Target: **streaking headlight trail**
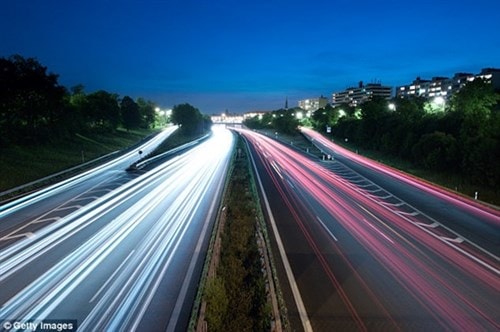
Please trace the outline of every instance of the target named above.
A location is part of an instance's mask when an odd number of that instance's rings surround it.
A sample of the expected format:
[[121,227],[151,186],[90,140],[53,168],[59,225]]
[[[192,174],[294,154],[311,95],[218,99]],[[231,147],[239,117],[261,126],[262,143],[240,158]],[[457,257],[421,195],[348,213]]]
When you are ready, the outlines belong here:
[[[187,152],[177,156],[69,215],[45,227],[31,237],[22,240],[3,250],[0,257],[0,288],[9,290],[9,297],[1,296],[0,318],[37,321],[52,318],[78,319],[78,329],[99,331],[110,330],[134,330],[176,324],[177,317],[164,317],[162,324],[151,320],[151,306],[158,306],[158,299],[163,299],[163,308],[170,308],[170,315],[181,294],[180,289],[185,282],[196,281],[187,272],[192,261],[198,261],[201,253],[194,250],[207,237],[221,191],[233,146],[233,135],[227,130],[215,129],[212,137]],[[32,277],[16,280],[17,276],[29,273]]]

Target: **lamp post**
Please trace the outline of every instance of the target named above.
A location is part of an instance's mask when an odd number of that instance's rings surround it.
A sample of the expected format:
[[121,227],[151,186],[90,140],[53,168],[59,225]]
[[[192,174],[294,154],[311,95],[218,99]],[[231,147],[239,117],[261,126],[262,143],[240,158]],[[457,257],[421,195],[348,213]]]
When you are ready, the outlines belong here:
[[436,110],[440,111],[444,111],[445,106],[446,102],[444,98],[441,96],[437,96],[432,100],[432,104],[435,106]]

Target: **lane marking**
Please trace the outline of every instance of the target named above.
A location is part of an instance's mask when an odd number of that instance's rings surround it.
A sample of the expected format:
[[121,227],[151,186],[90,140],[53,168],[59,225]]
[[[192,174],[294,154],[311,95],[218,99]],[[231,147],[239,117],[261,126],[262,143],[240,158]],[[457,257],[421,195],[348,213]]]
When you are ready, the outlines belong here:
[[396,213],[402,215],[415,216],[419,215],[419,212],[418,211],[408,212],[403,211],[399,210],[397,211],[393,211]]
[[[0,238],[0,242],[7,240],[24,236],[28,233],[30,235],[26,237],[30,237],[35,234],[31,232],[24,233],[17,235],[13,235],[25,229],[34,224],[40,223],[42,219],[42,221],[46,220],[46,216],[50,215],[52,213],[70,209],[73,208],[78,207],[77,210],[83,206],[79,205],[68,206],[69,203],[79,199],[85,198],[85,194],[89,193],[99,186],[106,182],[105,180],[99,182],[94,186],[86,191],[68,200],[56,207],[48,211],[36,218],[22,225],[3,237]],[[55,219],[56,222],[59,219]]]
[[259,174],[252,154],[249,153],[255,173],[262,195],[265,207],[267,211],[275,239],[281,258],[288,279],[298,312],[304,331],[309,332],[313,332],[312,326],[295,279],[289,262],[273,215],[271,211],[270,205]]
[[132,250],[129,254],[125,259],[118,267],[113,273],[99,289],[90,300],[89,303],[91,303],[98,297],[111,281],[115,276],[121,269],[123,266],[125,264],[135,251],[136,250]]
[[428,224],[420,222],[415,222],[415,224],[425,227],[431,228],[435,228],[439,226],[441,226],[436,222],[431,223],[433,224]]
[[[31,232],[25,232],[27,233],[15,234],[11,233],[1,238],[0,237],[0,241],[6,241],[12,239],[24,237],[29,238],[35,236],[35,234]],[[12,234],[14,235],[11,235]]]
[[319,222],[323,227],[328,234],[336,241],[338,242],[338,240],[334,235],[327,227],[323,222],[319,216],[316,216],[316,217]]
[[58,216],[56,217],[48,218],[35,220],[33,223],[33,224],[42,223],[50,222],[54,222],[62,218]]
[[279,176],[280,176],[281,179],[283,179],[283,177],[279,168],[275,161],[271,161],[270,165],[271,163],[271,165]]
[[460,237],[453,238],[443,237],[439,237],[443,240],[447,242],[461,243],[464,242],[464,239]]
[[370,227],[376,231],[383,237],[388,241],[393,244],[395,243],[387,236],[373,225],[365,219],[363,219]]
[[[460,244],[465,243],[473,247],[491,258],[497,262],[500,261],[500,257],[489,251],[466,237],[461,235],[456,231],[449,227],[443,224],[416,208],[396,196],[393,196],[401,202],[401,203],[396,204],[373,199],[372,195],[366,195],[368,198],[381,206],[383,206],[392,212],[436,238],[442,241],[461,253],[475,261],[484,267],[497,274],[500,275],[500,270],[487,262],[454,244]],[[430,231],[429,228],[437,228],[438,226],[457,236],[458,240],[450,241]],[[398,207],[405,204],[415,211],[410,213],[407,212],[392,210],[386,206],[396,206]],[[416,216],[420,215],[432,222],[431,226],[410,219],[406,216]],[[360,193],[366,192],[357,185],[349,180],[351,176],[341,177],[346,179],[348,184]],[[366,178],[345,165],[342,166],[351,173],[366,179]],[[375,185],[381,187],[372,181],[371,182]],[[400,235],[396,231],[396,235]]]

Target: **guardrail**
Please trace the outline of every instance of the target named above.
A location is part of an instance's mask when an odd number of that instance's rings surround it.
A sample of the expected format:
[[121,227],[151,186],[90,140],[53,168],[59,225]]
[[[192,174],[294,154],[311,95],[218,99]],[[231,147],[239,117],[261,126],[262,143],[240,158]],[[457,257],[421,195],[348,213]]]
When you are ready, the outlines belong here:
[[211,133],[201,137],[195,140],[172,149],[160,154],[150,157],[146,157],[135,163],[129,166],[126,170],[131,171],[141,170],[148,166],[168,157],[174,154],[188,149],[200,143],[205,140],[211,136]]
[[16,197],[27,193],[53,183],[55,179],[62,178],[67,178],[72,175],[77,174],[95,164],[99,164],[103,160],[109,159],[115,155],[120,153],[123,151],[118,150],[97,158],[61,171],[44,177],[19,186],[10,189],[2,192],[0,192],[0,204],[4,203]]

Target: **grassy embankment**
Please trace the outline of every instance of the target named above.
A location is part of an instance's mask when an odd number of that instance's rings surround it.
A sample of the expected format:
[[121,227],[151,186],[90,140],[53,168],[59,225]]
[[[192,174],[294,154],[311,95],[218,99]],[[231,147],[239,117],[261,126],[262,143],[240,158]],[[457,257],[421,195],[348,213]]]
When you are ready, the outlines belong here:
[[481,185],[472,184],[465,180],[458,174],[447,172],[439,172],[431,171],[415,167],[414,165],[410,163],[397,158],[391,157],[380,153],[376,151],[359,149],[355,146],[348,144],[338,144],[352,151],[356,151],[360,154],[369,158],[390,166],[430,182],[446,188],[459,194],[474,199],[476,191],[478,195],[477,199],[483,202],[497,206],[500,206],[500,191],[491,189]]
[[[469,198],[474,198],[476,191],[478,194],[478,199],[483,202],[496,206],[500,206],[500,189],[495,190],[479,185],[469,183],[463,179],[460,175],[447,172],[443,172],[439,173],[418,168],[412,164],[403,160],[385,155],[376,151],[360,149],[353,144],[343,142],[335,139],[335,143],[369,158],[407,173],[449,189]],[[293,142],[293,145],[305,150],[308,146],[313,154],[318,154],[309,142],[300,134],[294,135],[289,135],[279,134],[279,138],[287,143]]]
[[113,133],[106,133],[87,135],[76,134],[70,139],[31,147],[11,146],[0,149],[0,167],[1,171],[0,178],[0,192],[7,190],[84,163],[116,151],[121,150],[134,145],[147,136],[155,132],[154,130],[137,130],[131,131],[119,130]]
[[161,144],[157,147],[151,155],[145,157],[149,158],[153,156],[161,154],[165,152],[173,149],[177,147],[193,141],[202,137],[210,133],[208,132],[201,134],[195,134],[189,135],[185,134],[182,130],[178,129],[173,133]]

